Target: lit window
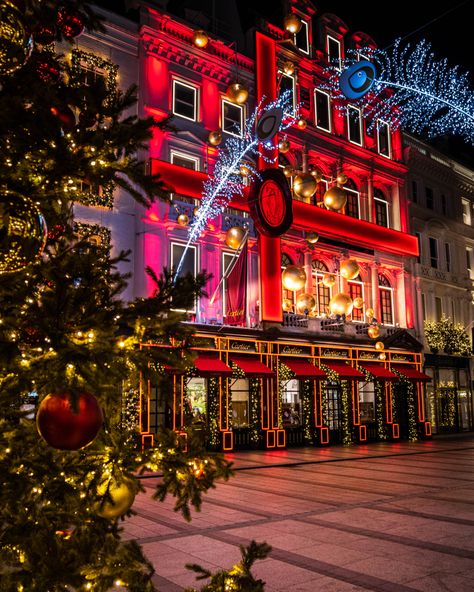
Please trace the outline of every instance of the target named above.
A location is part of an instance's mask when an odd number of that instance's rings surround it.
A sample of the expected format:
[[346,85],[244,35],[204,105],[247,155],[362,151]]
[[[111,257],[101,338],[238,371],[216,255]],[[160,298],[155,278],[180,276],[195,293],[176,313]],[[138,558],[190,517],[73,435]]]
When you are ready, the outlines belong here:
[[199,377],[194,377],[187,380],[186,385],[186,403],[185,415],[187,415],[189,419],[206,422],[207,408],[207,379]]
[[[178,277],[182,277],[190,274],[195,277],[197,273],[197,251],[195,246],[189,244],[183,262],[178,273]],[[171,263],[170,267],[173,272],[176,272],[186,248],[185,244],[171,242]],[[186,311],[188,312],[196,312],[196,302],[194,302],[193,308]]]
[[347,111],[348,138],[350,142],[355,144],[362,145],[362,125],[361,110],[357,108],[352,106],[348,106]]
[[360,217],[360,195],[356,188],[355,183],[350,179],[347,184],[343,187],[347,195],[347,201],[344,210],[346,215],[359,219]]
[[463,220],[464,224],[469,225],[471,225],[471,210],[470,201],[466,199],[462,199],[462,204]]
[[282,401],[282,417],[283,427],[288,428],[299,428],[302,424],[302,410],[299,385],[299,380],[293,379],[282,383],[281,391]]
[[237,257],[236,253],[222,252],[222,276],[227,278],[223,281],[222,292],[223,317],[225,324],[234,325],[245,325],[245,315],[246,311],[244,310],[242,315],[239,315],[239,318],[229,318],[227,309],[229,304],[228,297],[228,278],[236,262]]
[[315,123],[317,128],[331,133],[331,122],[330,99],[329,95],[327,93],[320,90],[316,89],[314,93],[315,107]]
[[[350,299],[354,300],[356,298],[360,298],[364,299],[363,283],[360,278],[360,275],[354,280],[348,281]],[[351,315],[352,320],[359,322],[364,321],[364,312],[363,308],[359,309],[353,308]]]
[[317,316],[321,316],[329,312],[329,304],[331,297],[331,288],[326,286],[322,282],[323,278],[329,271],[326,265],[321,260],[312,260],[312,293],[316,301],[316,305],[314,309],[314,314]]
[[177,80],[173,80],[173,114],[192,121],[196,121],[198,112],[198,88]]
[[390,129],[389,124],[381,120],[377,120],[377,145],[379,154],[391,159],[391,152]]
[[283,73],[279,72],[280,79],[279,82],[279,94],[280,96],[286,91],[290,93],[290,98],[289,103],[295,110],[296,102],[296,82],[294,77],[290,75]]
[[438,268],[438,242],[436,238],[430,237],[429,238],[430,263],[431,267],[436,268]]
[[244,428],[249,426],[249,379],[236,379],[232,381],[231,391],[232,409],[232,419],[231,423],[233,428]]
[[379,190],[375,190],[374,194],[375,214],[375,218],[376,224],[381,225],[379,226],[389,227],[389,210],[387,201]]
[[222,100],[222,111],[221,115],[222,121],[222,129],[224,132],[234,136],[241,137],[243,136],[244,119],[244,107],[226,100]]
[[379,288],[379,296],[381,319],[382,324],[389,325],[394,325],[393,304],[393,290],[389,281],[384,275],[378,274]]
[[434,209],[434,196],[432,188],[429,187],[425,187],[426,207],[430,209]]
[[324,195],[328,188],[329,184],[327,179],[322,178],[317,185],[317,188],[315,193],[311,199],[311,203],[325,209],[324,202]]
[[327,37],[327,50],[328,60],[330,64],[334,66],[337,70],[342,71],[341,52],[341,45],[339,40],[329,35]]
[[366,382],[360,384],[358,389],[359,393],[359,398],[360,420],[361,424],[368,424],[376,422],[375,403],[375,387],[374,382]]
[[171,163],[176,165],[187,169],[192,170],[198,171],[200,167],[200,163],[199,158],[194,156],[182,153],[171,149],[170,156]]
[[310,50],[309,39],[309,31],[308,22],[304,20],[301,20],[302,26],[299,32],[294,35],[294,43],[297,48],[305,54],[309,54]]

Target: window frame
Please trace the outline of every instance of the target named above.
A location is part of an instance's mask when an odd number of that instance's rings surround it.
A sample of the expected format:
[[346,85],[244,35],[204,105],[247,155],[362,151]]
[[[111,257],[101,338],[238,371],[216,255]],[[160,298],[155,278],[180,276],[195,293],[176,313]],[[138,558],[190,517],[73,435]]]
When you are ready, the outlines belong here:
[[[352,322],[356,322],[360,323],[365,322],[365,310],[364,287],[364,282],[360,279],[348,280],[349,294],[352,300],[356,297],[360,296],[364,300],[364,304],[362,309],[353,309],[351,313],[351,318]],[[360,293],[353,297],[352,294],[351,286],[360,286]],[[357,311],[357,316],[361,318],[354,318],[354,311]]]
[[[174,272],[173,263],[174,258],[173,255],[175,246],[186,248],[186,243],[174,240],[170,240],[170,264],[169,266],[170,270]],[[198,256],[199,252],[197,246],[198,245],[188,245],[188,253],[191,249],[194,253],[194,270],[193,274],[196,278],[198,271]],[[176,311],[197,314],[197,303],[198,299],[196,298],[194,302],[194,307],[189,309],[172,309]]]
[[[472,221],[471,210],[471,203],[468,199],[462,198],[461,197],[462,211],[463,223],[466,225],[471,226]],[[467,210],[465,210],[465,206],[467,206]]]
[[[234,259],[239,256],[234,252],[229,251],[225,250],[221,250],[221,273],[223,278],[228,265],[231,263],[229,259],[226,266],[226,256],[230,258]],[[226,300],[227,282],[227,278],[222,281],[222,312],[223,320],[226,316]]]
[[[347,105],[346,119],[347,121],[347,138],[350,143],[363,147],[363,138],[362,115],[362,110],[359,108],[352,105]],[[358,112],[359,116],[359,122],[360,142],[354,141],[356,140],[351,139],[350,113],[350,112],[352,110]]]
[[[174,156],[190,162],[193,162],[195,166],[194,169],[190,169],[188,170],[200,171],[200,158],[190,154],[172,148],[170,151],[170,160],[171,164],[176,164],[176,166],[182,166],[174,162]],[[186,166],[181,168],[187,168]]]
[[[313,93],[314,107],[314,119],[315,127],[320,130],[324,131],[328,133],[332,133],[332,123],[331,98],[330,94],[320,89],[315,88]],[[329,127],[329,129],[318,125],[318,118],[317,95],[318,93],[327,97],[327,112]]]
[[[191,84],[182,80],[178,78],[172,78],[172,113],[176,116],[185,119],[189,121],[198,122],[199,120],[199,113],[200,99],[199,86]],[[186,87],[194,91],[194,117],[192,118],[177,112],[175,108],[176,106],[176,85],[180,85]]]
[[295,76],[291,74],[287,74],[284,72],[280,70],[278,70],[278,75],[280,79],[280,83],[278,86],[278,94],[280,97],[281,87],[281,82],[283,78],[287,78],[291,79],[292,83],[292,109],[295,110],[296,106],[296,78]]
[[[429,186],[425,186],[425,205],[427,209],[429,209],[434,210],[435,200],[434,194],[434,190],[430,187]],[[429,198],[427,197],[430,196]]]
[[[387,200],[380,197],[375,197],[374,195],[375,216],[375,220],[376,224],[383,227],[390,228],[390,227],[389,204]],[[379,202],[379,204],[385,204],[386,223],[385,225],[380,223],[379,222],[376,202]]]
[[301,33],[301,29],[298,34],[294,34],[293,38],[293,42],[296,48],[303,53],[308,56],[310,55],[311,50],[309,30],[309,24],[307,20],[303,18],[300,18],[300,19],[302,23],[302,29],[304,26],[306,33],[306,41],[307,51],[301,47],[297,44],[297,35]]
[[[240,105],[233,102],[229,100],[222,96],[221,101],[221,129],[223,133],[239,138],[243,138],[244,134],[245,118],[245,105]],[[226,130],[224,126],[225,117],[224,116],[224,110],[225,104],[240,110],[240,134],[233,131]]]
[[[377,279],[378,279],[378,296],[380,311],[380,320],[383,325],[390,326],[395,326],[395,320],[394,297],[394,289],[391,285],[389,279],[384,275],[382,276],[389,285],[384,285],[380,283],[380,273]],[[382,294],[387,291],[390,295],[390,304],[391,322],[386,322],[384,319],[384,309],[382,303]]]
[[[322,282],[324,275],[331,274],[324,262],[315,258],[311,263],[311,270],[312,292],[317,304],[314,309],[315,316],[320,317],[327,314],[327,310],[329,306],[329,302],[332,297],[332,286],[325,286]],[[327,290],[329,295],[328,302],[326,310],[322,311],[320,297],[321,295],[320,290]],[[316,266],[318,262],[325,266],[325,271]]]
[[[389,123],[381,119],[377,119],[376,129],[377,133],[377,150],[380,155],[386,158],[391,159],[392,157],[392,153],[391,132]],[[384,154],[381,150],[380,139],[380,130],[381,124],[386,127],[387,131],[387,140],[388,154]]]
[[452,256],[451,252],[450,243],[446,242],[445,243],[445,259],[446,269],[447,273],[452,271]]
[[328,63],[332,65],[331,58],[329,50],[329,40],[330,40],[334,41],[337,45],[339,49],[338,54],[338,66],[334,65],[335,69],[339,71],[340,73],[342,70],[342,61],[341,40],[336,37],[328,33],[326,36],[326,52]]
[[[250,380],[247,378],[237,378],[232,384],[229,389],[230,393],[230,398],[233,404],[238,401],[239,402],[246,402],[247,414],[247,424],[240,425],[236,426],[234,423],[234,419],[232,415],[231,424],[233,429],[245,429],[250,427]],[[239,388],[234,391],[234,387],[236,386],[239,381],[246,381],[246,389]],[[248,398],[241,398],[234,400],[234,394],[238,393],[246,393]]]
[[[344,189],[346,191],[348,195],[348,199],[346,204],[344,208],[345,215],[349,216],[355,219],[361,219],[360,194],[360,192],[356,189],[354,189],[350,187],[345,186]],[[349,197],[350,193],[352,195],[356,195],[357,197],[357,217],[352,215],[348,213],[348,207]]]
[[[438,238],[430,236],[428,237],[429,241],[429,246],[430,266],[435,269],[439,269],[439,251]],[[432,245],[435,245],[436,254],[434,257],[433,254]],[[436,262],[436,265],[433,265],[433,262]]]

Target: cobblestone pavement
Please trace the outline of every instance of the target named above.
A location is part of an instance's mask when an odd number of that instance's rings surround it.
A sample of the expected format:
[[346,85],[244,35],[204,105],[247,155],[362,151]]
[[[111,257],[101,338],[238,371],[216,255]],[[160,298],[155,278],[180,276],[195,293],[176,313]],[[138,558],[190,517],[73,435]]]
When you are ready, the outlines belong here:
[[349,448],[295,449],[270,452],[245,452],[229,455],[236,463],[236,476],[226,483],[221,483],[205,497],[202,512],[195,514],[189,524],[172,511],[172,501],[154,502],[150,497],[156,478],[143,479],[148,493],[138,496],[134,505],[137,515],[126,521],[126,535],[141,543],[157,571],[154,581],[159,592],[177,592],[196,583],[194,574],[185,569],[185,563],[198,563],[211,569],[230,566],[239,559],[239,544],[254,540],[270,543],[274,549],[268,559],[257,563],[255,573],[266,581],[266,591],[323,592],[367,590],[384,592],[441,591],[474,592],[474,436],[455,439],[441,439],[416,443],[383,443]]

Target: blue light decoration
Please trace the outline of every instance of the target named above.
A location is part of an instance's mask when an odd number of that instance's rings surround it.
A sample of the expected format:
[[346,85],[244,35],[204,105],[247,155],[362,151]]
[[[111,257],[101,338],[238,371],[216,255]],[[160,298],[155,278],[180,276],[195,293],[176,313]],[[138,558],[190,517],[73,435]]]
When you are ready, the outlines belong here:
[[401,40],[397,40],[391,50],[367,49],[359,51],[368,58],[360,61],[347,60],[341,73],[332,67],[329,86],[335,98],[345,101],[350,100],[353,105],[361,108],[364,116],[369,122],[369,130],[374,127],[376,120],[380,119],[396,128],[402,126],[416,133],[427,132],[430,137],[445,134],[454,134],[462,136],[467,142],[474,144],[474,94],[471,88],[468,73],[461,73],[458,66],[450,68],[446,59],[436,60],[429,43],[423,40],[413,47],[409,44],[402,48]]
[[[273,148],[272,137],[297,123],[299,107],[293,108],[292,96],[290,91],[285,91],[275,100],[263,106],[264,98],[245,122],[243,137],[232,136],[226,140],[217,157],[213,172],[204,183],[201,203],[189,228],[187,243],[175,272],[175,279],[179,274],[190,245],[196,241],[205,229],[209,221],[217,217],[228,205],[232,198],[244,196],[244,185],[239,166],[245,158],[252,158],[256,160],[259,156],[269,161],[264,151]],[[246,178],[251,182],[259,174],[253,163],[245,159],[245,165],[248,173]]]

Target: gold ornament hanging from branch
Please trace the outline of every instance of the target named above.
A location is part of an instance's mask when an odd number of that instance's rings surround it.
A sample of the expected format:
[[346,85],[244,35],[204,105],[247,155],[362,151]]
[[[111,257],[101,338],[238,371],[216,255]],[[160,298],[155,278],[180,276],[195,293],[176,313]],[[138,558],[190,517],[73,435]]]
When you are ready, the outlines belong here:
[[305,270],[301,267],[294,265],[289,265],[283,270],[282,275],[282,284],[285,289],[293,291],[297,291],[302,289],[305,287],[306,279],[306,275]]
[[329,309],[332,314],[341,316],[346,315],[347,316],[351,314],[353,307],[353,302],[351,298],[348,294],[344,293],[338,293],[332,297],[329,303]]
[[307,122],[305,119],[301,118],[297,121],[297,127],[301,130],[305,130],[307,127]]
[[102,496],[108,493],[110,499],[106,499],[100,503],[96,503],[95,510],[96,514],[109,520],[115,520],[127,512],[131,507],[135,498],[135,494],[133,484],[130,479],[124,479],[120,484],[113,478],[100,484],[97,488],[97,493]]
[[329,210],[334,211],[339,211],[344,208],[347,202],[347,193],[342,189],[336,186],[333,186],[324,193],[323,200],[324,204]]

